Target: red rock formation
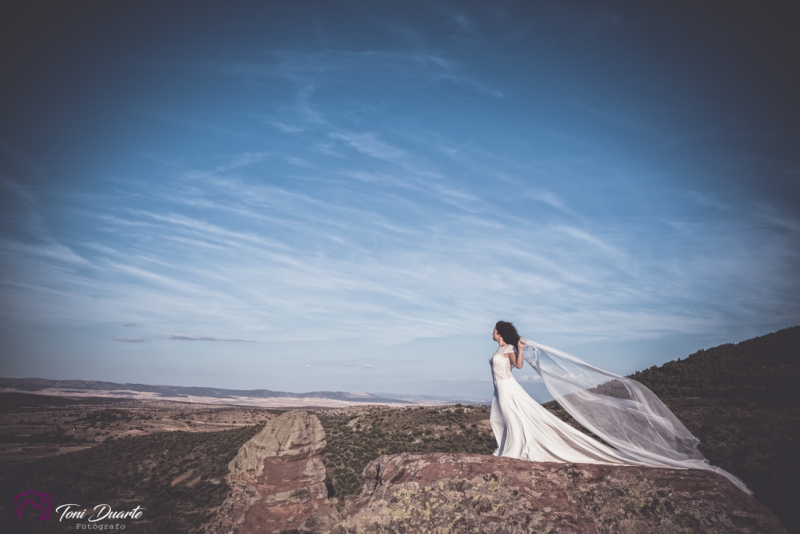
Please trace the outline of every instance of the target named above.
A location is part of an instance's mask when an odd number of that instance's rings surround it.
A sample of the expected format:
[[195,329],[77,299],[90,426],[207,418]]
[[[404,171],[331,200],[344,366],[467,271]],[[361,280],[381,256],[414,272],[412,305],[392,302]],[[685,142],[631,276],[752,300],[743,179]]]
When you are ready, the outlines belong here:
[[365,482],[361,495],[346,511],[346,518],[330,532],[335,534],[385,532],[478,533],[558,532],[565,533],[656,533],[671,534],[677,532],[730,533],[786,533],[785,529],[764,505],[736,488],[724,478],[708,471],[644,468],[578,464],[537,463],[487,456],[437,453],[421,454],[404,454],[380,457],[368,465],[364,472]]
[[326,472],[318,453],[325,447],[325,433],[317,417],[302,411],[290,411],[268,422],[263,430],[244,445],[229,466],[230,473],[226,478],[231,490],[231,495],[222,506],[217,517],[206,531],[213,533],[270,533],[286,531],[317,532],[329,530],[337,518],[334,507],[328,499],[324,483]]

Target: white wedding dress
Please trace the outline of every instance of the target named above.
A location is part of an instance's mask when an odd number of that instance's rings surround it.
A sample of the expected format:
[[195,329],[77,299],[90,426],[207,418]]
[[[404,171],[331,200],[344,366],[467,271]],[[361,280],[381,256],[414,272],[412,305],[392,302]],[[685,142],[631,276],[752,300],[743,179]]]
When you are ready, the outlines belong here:
[[494,455],[540,462],[561,462],[711,470],[725,477],[745,492],[752,493],[740,479],[708,462],[696,447],[699,442],[652,392],[640,383],[594,367],[571,355],[527,340],[523,357],[539,374],[543,382],[556,401],[582,425],[611,446],[601,443],[562,421],[530,397],[514,378],[510,359],[505,355],[515,350],[509,345],[499,347],[490,359],[494,388],[491,406],[490,423],[498,444]]
[[527,393],[513,377],[510,359],[503,354],[513,353],[513,346],[507,345],[498,348],[490,360],[495,391],[491,406],[490,422],[498,444],[494,456],[503,456],[541,462],[596,463],[630,465],[627,461],[612,449],[593,439],[564,422],[534,400]]

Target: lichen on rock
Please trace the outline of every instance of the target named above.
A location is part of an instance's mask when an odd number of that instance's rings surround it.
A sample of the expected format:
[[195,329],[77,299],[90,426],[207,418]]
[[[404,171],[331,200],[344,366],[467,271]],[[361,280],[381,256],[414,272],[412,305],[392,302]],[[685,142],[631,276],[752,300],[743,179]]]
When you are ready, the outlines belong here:
[[728,533],[787,532],[771,512],[754,498],[740,491],[721,476],[705,471],[576,464],[539,463],[487,456],[439,453],[421,454],[403,454],[380,457],[364,469],[365,482],[360,497],[346,510],[345,517],[331,532],[337,534],[382,532],[485,533],[559,532],[564,533],[671,533],[678,532]]

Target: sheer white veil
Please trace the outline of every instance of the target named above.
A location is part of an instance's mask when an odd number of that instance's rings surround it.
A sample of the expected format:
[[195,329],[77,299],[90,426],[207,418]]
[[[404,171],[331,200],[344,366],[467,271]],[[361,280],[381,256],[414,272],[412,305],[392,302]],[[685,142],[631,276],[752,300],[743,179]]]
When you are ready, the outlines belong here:
[[722,475],[743,491],[752,494],[742,480],[718,467],[712,466],[697,448],[699,442],[655,394],[643,385],[631,379],[617,375],[590,365],[576,357],[566,353],[525,339],[523,358],[538,372],[550,394],[571,416],[592,433],[616,449],[634,463],[657,467],[686,468],[710,470]]

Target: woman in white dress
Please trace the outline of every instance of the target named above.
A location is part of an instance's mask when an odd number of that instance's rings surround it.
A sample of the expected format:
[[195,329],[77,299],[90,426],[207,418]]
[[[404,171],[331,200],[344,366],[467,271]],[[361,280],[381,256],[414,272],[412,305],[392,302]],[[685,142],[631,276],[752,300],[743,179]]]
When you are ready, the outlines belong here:
[[[493,332],[493,338],[500,345],[490,360],[494,385],[490,421],[498,445],[494,455],[543,462],[564,462],[656,467],[705,469],[720,473],[745,492],[752,493],[740,479],[708,462],[696,447],[699,442],[652,392],[640,383],[594,367],[566,353],[522,339],[512,323],[499,320]],[[530,397],[513,377],[512,368],[522,368],[525,360],[539,373],[544,384],[557,402],[581,424],[609,445],[599,442],[562,421]]]

